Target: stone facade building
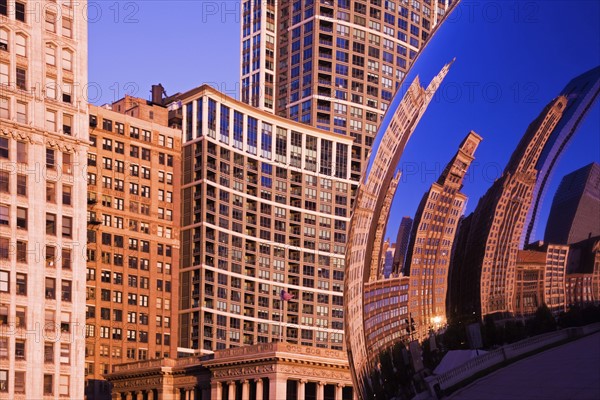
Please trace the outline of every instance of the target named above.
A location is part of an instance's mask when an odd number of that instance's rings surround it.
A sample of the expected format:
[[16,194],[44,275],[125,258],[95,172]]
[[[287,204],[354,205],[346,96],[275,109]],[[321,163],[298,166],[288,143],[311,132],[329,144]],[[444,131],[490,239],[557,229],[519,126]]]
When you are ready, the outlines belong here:
[[341,351],[304,346],[287,343],[275,342],[216,351],[212,356],[153,360],[119,365],[106,377],[113,385],[113,400],[266,400],[271,399],[286,400],[312,398],[318,400],[350,400],[354,398],[349,368],[345,352]]
[[84,17],[87,1],[65,1],[51,2],[16,0],[1,0],[0,5],[0,399],[82,399],[84,394],[85,301],[86,185],[85,167],[88,147],[88,113],[84,89],[87,85],[87,21]]

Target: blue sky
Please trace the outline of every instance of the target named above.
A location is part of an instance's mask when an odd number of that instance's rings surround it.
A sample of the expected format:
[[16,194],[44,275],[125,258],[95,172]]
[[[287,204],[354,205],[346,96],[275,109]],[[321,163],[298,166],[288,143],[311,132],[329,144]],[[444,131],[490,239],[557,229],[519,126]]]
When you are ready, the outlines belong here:
[[[464,191],[469,197],[467,212],[471,211],[504,166],[527,126],[560,91],[571,78],[600,64],[600,1],[469,1],[465,0],[442,27],[416,64],[410,79],[417,73],[426,84],[448,60],[456,57],[456,61],[409,143],[401,161],[404,173],[395,201],[389,228],[394,231],[403,215],[413,216],[422,195],[429,187],[455,152],[459,143],[471,129],[484,136],[470,174],[465,183]],[[89,14],[89,79],[96,91],[89,101],[99,104],[114,101],[127,93],[148,99],[151,84],[161,82],[169,95],[195,87],[203,83],[210,83],[228,94],[237,96],[239,76],[239,1],[146,1],[93,2]],[[593,161],[600,162],[600,104],[596,103],[556,168],[542,211],[536,236],[541,239],[553,194],[563,175]]]

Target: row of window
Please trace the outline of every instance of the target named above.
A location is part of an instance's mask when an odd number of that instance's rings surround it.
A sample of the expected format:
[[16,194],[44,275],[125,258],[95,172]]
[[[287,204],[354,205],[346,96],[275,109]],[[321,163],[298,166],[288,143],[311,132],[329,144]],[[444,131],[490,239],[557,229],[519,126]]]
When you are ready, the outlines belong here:
[[[110,321],[123,322],[123,310],[117,309],[112,309],[112,315],[110,308],[100,308],[100,319]],[[128,311],[126,323],[132,324],[149,325],[149,314],[140,312],[140,313],[133,311]],[[164,316],[157,315],[155,318],[155,327],[171,328],[171,320],[169,316]],[[86,305],[86,319],[96,319],[96,306]]]
[[[26,371],[14,371],[14,394],[26,394]],[[70,375],[59,375],[57,386],[58,395],[64,397],[68,397],[70,393]],[[55,395],[55,376],[51,374],[44,374],[43,381],[43,395]],[[7,393],[9,385],[9,370],[0,370],[0,393]]]
[[[123,340],[123,329],[114,327],[112,328],[105,326],[100,326],[98,335],[100,339]],[[148,331],[131,329],[126,329],[125,332],[126,333],[125,340],[131,342],[148,343]],[[155,344],[158,345],[170,346],[171,342],[171,335],[169,334],[156,333],[155,338]],[[90,338],[96,336],[96,327],[93,325],[86,325],[86,337]]]
[[[22,1],[16,0],[14,3],[14,17],[16,21],[26,22],[26,3]],[[8,0],[0,0],[0,15],[9,16]]]
[[[0,136],[0,159],[6,159],[18,162],[19,163],[28,163],[28,144],[24,142],[16,141],[16,156],[11,156],[11,140]],[[70,153],[62,153],[62,167],[61,172],[68,174],[73,174],[73,155]],[[59,166],[56,159],[57,155],[57,151],[53,149],[47,148],[46,151],[46,167],[49,169],[55,169]],[[49,185],[53,183],[46,183]],[[8,180],[4,181],[8,183]],[[24,182],[26,183],[26,178]]]
[[[72,280],[57,280],[56,278],[46,277],[45,280],[45,286],[44,291],[46,300],[55,300],[59,297],[62,301],[71,302],[72,298]],[[15,291],[17,295],[27,296],[28,277],[26,273],[16,273]],[[11,293],[10,276],[10,272],[0,270],[0,292],[7,293]],[[60,284],[60,296],[58,296],[58,284]]]
[[[143,141],[151,143],[152,141],[152,132],[148,130],[142,129],[141,130],[137,127],[131,126],[129,128],[129,136],[133,139],[140,139]],[[114,131],[113,128],[113,121],[106,118],[102,118],[102,129],[106,131],[113,132],[121,135],[125,135],[125,124],[118,122],[114,122]],[[158,137],[158,145],[164,147],[172,149],[174,148],[174,138],[159,134]],[[98,127],[98,117],[94,115],[90,115],[90,127]],[[103,148],[107,151],[112,149],[104,147],[113,140],[103,137]],[[96,136],[90,136],[90,140],[92,141],[92,146],[96,147]]]
[[[122,346],[118,345],[100,344],[98,356],[103,357],[109,357],[113,359],[119,359],[123,357],[122,352]],[[146,360],[148,357],[148,349],[143,349],[131,348],[127,347],[125,355],[128,360],[136,360],[136,356],[140,360]],[[86,357],[93,357],[95,353],[94,343],[90,342],[86,347]],[[157,351],[154,358],[169,357],[168,352],[162,353]],[[85,374],[93,374],[93,371],[89,372]],[[166,340],[169,342],[170,338]],[[94,364],[90,363],[86,363],[89,364]]]

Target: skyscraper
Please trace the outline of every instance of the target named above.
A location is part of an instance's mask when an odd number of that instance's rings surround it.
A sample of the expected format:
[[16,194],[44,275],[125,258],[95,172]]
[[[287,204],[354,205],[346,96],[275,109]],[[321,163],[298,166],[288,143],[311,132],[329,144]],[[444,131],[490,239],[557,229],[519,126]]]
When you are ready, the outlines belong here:
[[600,164],[592,163],[563,177],[553,200],[546,228],[544,240],[549,243],[570,244],[600,235]]
[[536,168],[539,172],[533,194],[532,206],[526,221],[524,235],[524,245],[528,244],[533,238],[541,206],[547,190],[548,184],[552,176],[552,172],[557,162],[589,110],[597,100],[600,95],[600,65],[576,77],[569,82],[560,94],[566,96],[568,100],[567,106],[562,118],[553,131],[539,158]]
[[[352,138],[325,131],[279,117],[228,97],[204,85],[173,97],[174,106],[172,122],[181,124],[183,131],[182,227],[181,240],[182,252],[180,280],[180,346],[207,353],[226,348],[281,340],[302,345],[343,350],[343,301],[342,290],[345,267],[345,256],[353,183],[350,179],[349,155]],[[294,297],[282,302],[281,290]]]
[[299,0],[267,1],[244,0],[242,4],[241,47],[241,97],[242,101],[285,117],[325,130],[352,137],[355,141],[351,153],[352,179],[358,181],[361,175],[362,167],[372,145],[378,126],[406,72],[446,16],[458,2],[446,0],[430,1],[361,1],[339,0],[303,1]]
[[471,163],[474,159],[474,153],[482,138],[474,132],[470,132],[461,144],[457,153],[448,164],[441,175],[422,199],[414,219],[411,237],[406,258],[406,272],[410,277],[409,308],[415,324],[415,339],[422,340],[426,338],[429,330],[438,328],[446,324],[446,296],[451,253],[459,220],[463,213],[467,198],[461,191],[463,180]]
[[109,385],[102,376],[111,371],[113,365],[132,361],[177,356],[179,244],[181,145],[181,130],[168,128],[168,111],[166,107],[141,99],[127,96],[107,107],[90,106],[90,146],[87,171],[88,177],[87,283],[86,380],[86,394],[89,399],[110,399]]
[[463,282],[451,284],[452,290],[461,290],[456,296],[450,296],[456,302],[451,305],[457,315],[475,315],[483,317],[489,314],[507,315],[514,312],[515,264],[526,217],[532,202],[532,195],[537,176],[536,164],[540,154],[566,107],[567,99],[563,96],[559,96],[548,104],[542,112],[529,126],[510,159],[502,175],[492,186],[480,200],[473,214],[462,222],[461,230],[468,227],[469,231],[460,236],[461,242],[457,243],[452,262],[452,278]]
[[412,229],[413,219],[407,216],[402,218],[398,231],[396,241],[396,249],[394,254],[394,258],[392,270],[392,273],[396,274],[400,273],[404,273],[404,268],[406,255],[410,239],[410,234]]
[[87,84],[87,22],[84,17],[86,1],[49,3],[17,0],[3,0],[0,6],[0,397],[10,399],[24,398],[33,399],[84,398],[85,302],[86,186],[85,167],[88,147],[87,106],[82,90]]

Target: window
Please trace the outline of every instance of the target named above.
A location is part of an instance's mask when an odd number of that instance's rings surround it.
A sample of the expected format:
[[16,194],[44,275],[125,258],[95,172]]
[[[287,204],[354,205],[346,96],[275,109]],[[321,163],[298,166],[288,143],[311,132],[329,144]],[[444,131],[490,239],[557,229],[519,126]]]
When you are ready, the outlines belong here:
[[62,20],[62,34],[64,37],[71,38],[72,36],[72,25],[73,23],[71,19],[63,17]]
[[72,218],[70,217],[63,216],[62,219],[62,236],[65,237],[71,238],[72,236]]
[[55,267],[55,262],[56,248],[53,246],[46,246],[45,253],[45,255],[46,267],[53,268]]
[[60,363],[66,365],[70,365],[71,348],[69,343],[61,343],[60,352]]
[[63,49],[62,54],[62,67],[63,69],[68,71],[72,71],[73,67],[72,65],[73,59],[73,54],[70,50],[66,49]]
[[67,302],[71,302],[72,294],[72,282],[68,280],[62,280],[61,285],[61,298],[62,300]]
[[[5,97],[0,97],[0,118],[9,119],[10,119],[10,106],[9,99]],[[2,32],[1,29],[0,32]]]
[[[8,51],[8,31],[4,30],[5,29],[0,29],[0,50]],[[6,10],[7,5],[6,4],[6,0],[2,0],[4,1],[0,1],[0,14],[2,14],[2,10]]]
[[10,288],[10,272],[8,271],[1,271],[0,269],[0,292],[9,292]]
[[27,294],[27,274],[21,273],[17,273],[16,276],[16,291],[17,295],[21,295],[26,296]]
[[25,3],[19,1],[15,1],[15,19],[22,22],[26,22],[25,15]]
[[10,255],[9,250],[9,239],[0,237],[0,259],[8,260]]
[[62,172],[71,175],[72,173],[72,155],[69,153],[63,153],[62,156]]
[[25,69],[18,67],[16,69],[16,83],[18,88],[22,90],[27,90],[26,71]]
[[9,65],[5,63],[0,63],[0,85],[8,85],[9,83]]
[[71,250],[67,248],[63,248],[61,251],[62,263],[62,269],[69,270],[72,268],[72,252]]
[[0,171],[0,192],[3,193],[9,193],[10,191],[9,192],[10,177],[9,172],[4,171]]
[[27,242],[18,240],[17,243],[17,262],[27,263],[27,255],[28,251]]
[[[72,135],[72,132],[73,118],[71,115],[67,114],[63,114],[63,121],[62,130],[65,135]],[[63,92],[63,102],[71,103],[71,95],[66,92]]]
[[54,169],[56,167],[55,152],[53,149],[46,149],[46,167],[50,169]]
[[26,358],[26,341],[17,339],[15,342],[15,359],[18,360],[25,360]]
[[60,375],[59,380],[59,395],[68,397],[70,394],[70,376],[66,375]]
[[47,11],[45,14],[45,30],[49,32],[56,33],[56,21],[57,19],[56,14]]
[[52,235],[56,235],[56,215],[47,213],[46,216],[46,234]]
[[6,205],[0,205],[0,225],[6,225],[6,226],[10,225],[10,206]]
[[49,203],[56,203],[56,186],[55,182],[46,181],[46,201]]
[[8,377],[8,370],[0,370],[0,393],[7,393],[8,391],[9,384]]
[[14,393],[17,393],[22,394],[26,393],[26,388],[25,383],[26,381],[25,376],[25,372],[23,371],[15,371],[14,388]]
[[15,39],[15,46],[16,54],[19,56],[26,57],[27,55],[27,38],[23,35],[19,33],[20,34],[16,34]]
[[53,66],[57,65],[56,64],[56,48],[49,44],[46,45],[45,58],[46,64]]
[[65,205],[71,205],[72,203],[72,188],[71,186],[63,185],[62,192],[62,203]]
[[0,138],[0,157],[8,159],[9,157],[9,143],[8,139],[4,138]]
[[56,297],[56,282],[55,278],[45,278],[45,298],[48,299],[55,299]]
[[26,208],[17,207],[17,228],[20,229],[27,230],[28,226],[28,224],[27,219],[28,221],[27,215],[28,213]]
[[43,381],[43,394],[46,395],[53,395],[54,391],[53,390],[53,375],[49,374],[44,374]]
[[47,363],[53,363],[54,361],[54,343],[50,342],[46,342],[44,346],[44,362]]
[[8,350],[9,342],[8,338],[1,338],[0,336],[0,359],[7,359],[8,357]]
[[22,163],[27,163],[28,159],[27,143],[17,141],[17,162]]
[[25,124],[28,123],[27,108],[27,103],[19,101],[17,101],[17,105],[16,112],[17,122]]

